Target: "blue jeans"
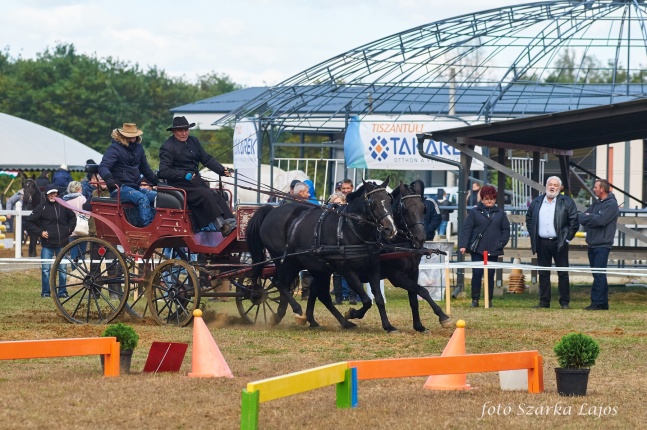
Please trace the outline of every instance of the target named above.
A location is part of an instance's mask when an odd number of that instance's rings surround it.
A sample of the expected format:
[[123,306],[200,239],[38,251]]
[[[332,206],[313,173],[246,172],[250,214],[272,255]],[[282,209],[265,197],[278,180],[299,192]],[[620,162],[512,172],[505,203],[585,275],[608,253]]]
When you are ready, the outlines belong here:
[[448,222],[449,221],[441,221],[440,225],[439,225],[437,230],[439,235],[446,235],[446,230]]
[[[608,310],[608,286],[606,273],[593,273],[593,284],[591,290],[591,304]],[[588,256],[591,268],[606,268],[610,251],[609,248],[602,247],[588,248]]]
[[[157,192],[155,191],[144,189],[135,189],[125,185],[121,186],[120,194],[121,203],[131,203],[137,205],[139,209],[139,213],[142,220],[142,226],[147,226],[153,221],[155,214],[154,204]],[[115,198],[117,194],[117,189],[111,193],[111,197]]]
[[[50,279],[51,263],[43,261],[41,271],[41,296],[50,296]],[[67,265],[61,264],[59,267],[59,274],[58,291],[56,292],[59,296],[63,294],[67,294],[67,291],[65,287],[66,283],[66,275]],[[62,247],[50,248],[42,247],[41,252],[41,259],[55,259],[57,254],[61,251]]]
[[[81,258],[85,258],[84,257],[87,247],[87,243],[89,242],[83,242],[79,244],[78,244],[74,247],[70,249],[70,255],[71,259]],[[72,235],[69,239],[69,242],[72,242],[78,238],[79,237],[72,237]]]

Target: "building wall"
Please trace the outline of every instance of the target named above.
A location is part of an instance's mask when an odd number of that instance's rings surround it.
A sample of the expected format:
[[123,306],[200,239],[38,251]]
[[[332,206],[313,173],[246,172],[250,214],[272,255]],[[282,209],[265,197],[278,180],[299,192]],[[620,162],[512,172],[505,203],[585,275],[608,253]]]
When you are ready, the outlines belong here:
[[[608,145],[603,145],[596,147],[596,174],[602,178],[606,178],[617,188],[623,189],[630,194],[638,198],[643,198],[644,180],[644,140],[632,140],[628,145],[624,142],[616,143]],[[622,193],[616,192],[617,201],[625,207],[633,208],[642,206],[634,200],[624,196]],[[629,165],[627,168],[626,149],[627,145],[629,148]]]

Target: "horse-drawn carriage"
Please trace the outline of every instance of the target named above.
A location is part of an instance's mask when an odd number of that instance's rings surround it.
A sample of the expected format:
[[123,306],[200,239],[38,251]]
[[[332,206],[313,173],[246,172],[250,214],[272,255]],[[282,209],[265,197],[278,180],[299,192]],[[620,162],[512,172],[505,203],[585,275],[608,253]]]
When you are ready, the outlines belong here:
[[[91,215],[96,225],[96,236],[80,237],[63,248],[53,264],[50,284],[56,307],[68,321],[75,323],[106,323],[117,317],[123,310],[135,317],[151,316],[160,324],[186,325],[191,321],[194,309],[200,308],[201,299],[207,297],[234,297],[240,316],[247,322],[279,322],[289,302],[296,314],[302,315],[301,306],[292,298],[290,277],[279,276],[276,285],[275,268],[287,267],[289,261],[299,264],[296,260],[306,254],[323,261],[327,271],[333,265],[328,260],[333,253],[343,262],[356,260],[357,256],[343,254],[345,249],[357,255],[357,249],[374,249],[376,236],[386,229],[393,237],[398,230],[420,248],[425,238],[421,222],[424,208],[419,198],[405,202],[408,197],[419,197],[421,190],[415,192],[401,184],[396,202],[386,191],[383,184],[366,183],[354,193],[346,209],[327,209],[317,206],[297,210],[302,218],[312,213],[319,224],[305,236],[320,235],[329,213],[333,213],[331,225],[336,231],[337,247],[324,247],[320,236],[316,245],[292,253],[287,245],[283,253],[269,262],[257,252],[256,264],[250,264],[247,242],[244,237],[244,227],[254,211],[253,207],[239,207],[236,212],[239,226],[236,232],[225,237],[219,232],[195,232],[192,227],[192,213],[187,207],[185,190],[158,186],[155,219],[147,227],[134,227],[127,218],[132,206],[111,198],[93,198]],[[427,290],[417,285],[414,279],[402,280],[416,276],[421,253],[401,253],[379,257],[391,265],[398,258],[405,258],[414,262],[408,266],[409,275],[399,273],[397,285],[410,291],[410,301],[414,315],[414,329],[424,330],[418,315],[416,293],[429,301],[444,327],[450,320],[431,299]],[[328,277],[323,276],[321,291],[308,302],[309,321],[313,326],[312,309],[317,295],[333,314],[337,311],[330,307]],[[293,237],[298,223],[296,219],[286,225],[285,237]],[[235,291],[218,291],[218,283],[226,279],[235,287]],[[371,304],[364,293],[363,307],[358,317],[362,317]],[[67,274],[65,285],[59,285],[59,271]],[[375,300],[383,315],[383,301]],[[373,250],[358,252],[362,254],[375,254]],[[370,284],[380,291],[374,278]],[[348,244],[360,240],[354,249]],[[365,229],[370,236],[363,239]],[[346,237],[345,242],[340,242],[339,237]]]

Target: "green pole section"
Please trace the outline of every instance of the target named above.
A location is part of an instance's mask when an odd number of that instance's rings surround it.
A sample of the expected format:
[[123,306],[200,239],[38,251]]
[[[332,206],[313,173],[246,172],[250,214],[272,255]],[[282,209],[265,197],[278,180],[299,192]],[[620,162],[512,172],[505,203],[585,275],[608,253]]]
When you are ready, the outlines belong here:
[[345,369],[345,376],[344,381],[336,384],[336,402],[337,408],[351,408],[352,400],[351,402],[352,374],[352,369]]
[[244,389],[242,390],[241,407],[241,419],[240,430],[258,430],[259,412],[259,401],[260,391],[254,391],[249,393]]

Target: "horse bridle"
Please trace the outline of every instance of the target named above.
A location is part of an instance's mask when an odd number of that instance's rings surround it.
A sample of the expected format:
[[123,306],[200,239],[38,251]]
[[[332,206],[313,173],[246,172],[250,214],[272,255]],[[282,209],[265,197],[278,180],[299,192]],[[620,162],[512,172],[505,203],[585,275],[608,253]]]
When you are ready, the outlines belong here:
[[[379,217],[375,216],[373,212],[373,208],[375,207],[375,202],[373,198],[369,198],[371,195],[379,191],[384,191],[389,198],[393,201],[392,195],[386,191],[386,188],[382,187],[378,187],[370,191],[364,192],[364,198],[367,206],[369,210],[368,211],[369,216],[378,224],[382,221],[381,220],[391,215],[385,206],[385,213]],[[381,228],[381,226],[377,228]]]
[[419,221],[409,225],[406,221],[404,214],[405,211],[404,200],[412,198],[418,199],[422,202],[421,196],[416,194],[410,194],[412,195],[401,196],[399,203],[395,212],[393,213],[400,213],[401,215],[402,223],[404,224],[405,230],[404,232],[407,239],[413,239],[413,234],[412,229],[418,224],[424,227],[424,221]]

